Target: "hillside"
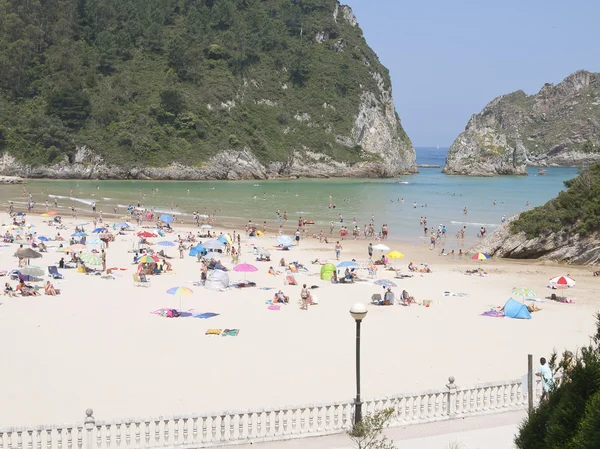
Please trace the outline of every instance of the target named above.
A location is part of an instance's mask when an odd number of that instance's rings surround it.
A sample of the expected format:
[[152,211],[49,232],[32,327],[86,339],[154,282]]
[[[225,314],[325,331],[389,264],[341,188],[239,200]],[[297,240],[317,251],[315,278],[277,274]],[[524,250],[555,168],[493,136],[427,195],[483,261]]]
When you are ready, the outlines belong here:
[[473,115],[466,128],[453,143],[448,154],[444,172],[450,174],[485,176],[505,174],[526,174],[526,166],[585,165],[600,160],[600,74],[583,71],[578,71],[556,85],[546,84],[537,94],[528,96],[522,90],[496,98],[485,107],[481,113]]
[[600,259],[600,161],[573,179],[565,182],[567,189],[545,204],[515,216],[475,247],[472,251],[483,251],[500,257],[521,258],[535,258],[548,259],[573,263],[597,263]]
[[42,177],[197,179],[265,178],[283,176],[362,176],[387,177],[416,170],[414,150],[395,112],[389,75],[367,44],[351,9],[333,0],[35,0],[0,0],[0,174]]

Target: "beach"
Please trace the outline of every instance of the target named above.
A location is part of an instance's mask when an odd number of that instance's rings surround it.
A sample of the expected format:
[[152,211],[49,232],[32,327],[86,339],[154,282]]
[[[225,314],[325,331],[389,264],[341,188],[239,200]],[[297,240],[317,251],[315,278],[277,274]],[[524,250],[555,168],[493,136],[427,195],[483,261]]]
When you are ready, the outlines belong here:
[[[333,238],[326,244],[309,237],[287,251],[278,251],[275,231],[261,237],[242,237],[240,262],[252,264],[259,270],[250,274],[229,272],[231,282],[246,279],[257,283],[256,287],[215,291],[191,283],[200,279],[200,265],[194,257],[179,258],[177,247],[157,247],[172,257],[173,272],[150,277],[150,287],[135,286],[133,276],[137,267],[130,251],[139,241],[134,231],[127,231],[107,247],[107,267],[117,267],[115,280],[78,272],[74,269],[59,270],[65,279],[52,281],[61,291],[59,296],[2,297],[0,309],[0,357],[3,362],[0,421],[4,425],[79,422],[90,407],[98,420],[231,410],[345,400],[354,396],[355,324],[348,311],[354,302],[368,303],[368,313],[362,324],[362,396],[377,397],[442,387],[452,375],[460,386],[518,378],[526,372],[528,353],[537,360],[555,350],[574,349],[586,344],[595,327],[594,313],[600,308],[596,293],[600,282],[588,268],[525,261],[455,259],[429,250],[427,245],[385,241],[391,249],[401,251],[406,257],[390,262],[411,278],[394,279],[395,272],[379,269],[376,278],[393,280],[396,299],[405,288],[418,302],[429,300],[431,305],[370,306],[371,294],[384,292],[363,269],[358,273],[362,281],[347,285],[320,280],[321,265],[310,261],[336,263]],[[550,277],[568,274],[578,281],[576,287],[565,292],[575,303],[543,302],[531,320],[484,317],[481,313],[504,304],[511,296],[513,287],[530,287],[540,300],[553,292],[545,287]],[[294,275],[300,286],[284,285],[285,274],[267,275],[269,267],[282,271],[278,264],[280,257],[303,264],[308,270]],[[340,260],[367,261],[367,241],[343,240]],[[150,313],[160,308],[180,308],[185,311],[219,314],[207,319],[190,317],[168,318]],[[33,214],[26,217],[39,235],[54,237],[56,231],[46,223],[52,219]],[[48,252],[31,263],[44,268],[56,264],[63,254],[56,252],[57,242],[48,242]],[[0,267],[8,270],[17,267],[13,254],[19,245],[11,244],[0,248]],[[311,290],[319,302],[302,311],[299,304],[302,283],[318,287]],[[267,303],[280,288],[291,301],[272,311]],[[271,252],[272,262],[256,262],[253,247],[263,247]],[[180,298],[165,293],[174,286],[190,287],[194,293]],[[417,265],[427,263],[433,273],[410,273],[406,267],[411,260]],[[208,329],[240,329],[237,336],[204,335]],[[174,224],[175,233],[149,241],[173,241],[178,234],[185,235],[187,227]],[[74,231],[74,220],[64,218],[66,236]],[[488,275],[464,275],[465,270],[484,269]],[[225,267],[232,269],[231,257],[222,257]],[[217,222],[214,231],[229,232]],[[444,292],[467,294],[463,296],[444,296]],[[9,223],[8,214],[3,214],[3,224]]]

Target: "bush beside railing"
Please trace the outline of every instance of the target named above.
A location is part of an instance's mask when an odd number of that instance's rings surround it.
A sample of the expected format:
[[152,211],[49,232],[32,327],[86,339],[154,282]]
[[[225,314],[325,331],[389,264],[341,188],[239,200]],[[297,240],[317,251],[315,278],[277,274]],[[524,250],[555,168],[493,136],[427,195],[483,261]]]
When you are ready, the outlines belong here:
[[[84,424],[0,428],[0,449],[115,449],[173,447],[186,449],[317,436],[344,432],[352,427],[354,401],[324,404],[313,404],[299,407],[283,408],[269,408],[245,411],[227,411],[210,414],[172,416],[141,419],[98,421],[94,418],[92,409],[87,409]],[[363,402],[363,413],[372,413],[392,407],[397,410],[389,425],[396,427],[527,408],[527,394],[521,380],[482,384],[469,388],[460,388],[455,385],[454,378],[450,377],[445,389],[367,400]],[[539,395],[539,380],[533,392],[537,399]]]

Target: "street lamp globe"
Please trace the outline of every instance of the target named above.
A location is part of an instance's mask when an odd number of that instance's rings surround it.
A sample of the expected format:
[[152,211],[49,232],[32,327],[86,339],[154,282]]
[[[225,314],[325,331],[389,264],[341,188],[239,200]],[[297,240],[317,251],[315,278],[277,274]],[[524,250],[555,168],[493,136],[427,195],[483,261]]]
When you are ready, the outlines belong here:
[[352,305],[349,311],[352,317],[357,321],[361,321],[366,315],[368,311],[365,305],[361,303],[354,303],[356,304]]

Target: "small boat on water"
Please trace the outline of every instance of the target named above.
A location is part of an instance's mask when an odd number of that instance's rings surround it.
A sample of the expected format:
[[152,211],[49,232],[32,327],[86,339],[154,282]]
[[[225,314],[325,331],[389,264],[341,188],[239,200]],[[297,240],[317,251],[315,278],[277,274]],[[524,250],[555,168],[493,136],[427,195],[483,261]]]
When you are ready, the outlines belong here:
[[538,176],[541,176],[548,175],[548,172],[545,170],[541,168],[538,168]]

